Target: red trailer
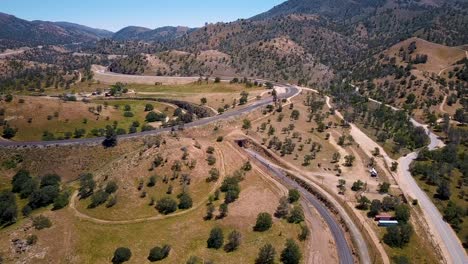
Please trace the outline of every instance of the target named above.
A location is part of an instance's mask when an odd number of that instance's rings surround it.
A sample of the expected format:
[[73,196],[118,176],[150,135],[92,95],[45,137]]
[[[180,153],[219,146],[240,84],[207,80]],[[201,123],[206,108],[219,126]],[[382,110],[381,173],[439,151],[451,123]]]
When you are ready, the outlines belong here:
[[393,216],[385,214],[383,214],[375,216],[375,221],[388,220],[386,221],[393,220]]

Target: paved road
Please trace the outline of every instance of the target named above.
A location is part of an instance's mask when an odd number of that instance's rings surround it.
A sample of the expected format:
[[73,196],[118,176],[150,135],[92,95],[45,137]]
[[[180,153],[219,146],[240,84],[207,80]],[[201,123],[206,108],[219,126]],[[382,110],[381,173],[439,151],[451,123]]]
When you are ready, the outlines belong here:
[[[266,98],[257,101],[243,108],[238,108],[220,115],[197,120],[191,123],[184,125],[184,128],[190,128],[202,126],[231,118],[237,117],[272,103],[272,98]],[[85,144],[92,144],[101,143],[104,139],[102,136],[97,138],[76,139],[49,141],[32,141],[26,142],[4,141],[0,141],[0,147],[10,147],[35,146],[39,147],[64,145]],[[118,139],[127,139],[159,134],[165,132],[170,132],[177,127],[169,127],[167,128],[160,128],[155,130],[123,135],[119,136]],[[286,89],[278,89],[278,91],[283,91],[285,92],[277,94],[279,99],[286,99],[294,96],[300,92],[298,88],[291,86],[283,86]]]
[[298,189],[304,199],[309,203],[313,205],[325,221],[329,227],[331,231],[335,241],[340,262],[340,264],[353,264],[354,261],[351,249],[347,242],[344,232],[340,226],[337,221],[320,201],[314,196],[306,190],[295,181],[285,175],[285,173],[272,164],[267,160],[252,150],[246,148],[246,152],[250,154],[254,158],[265,166],[282,182],[289,188],[294,188]]
[[[468,263],[468,258],[460,240],[449,224],[444,221],[443,217],[432,201],[417,183],[409,171],[410,165],[418,156],[418,152],[414,152],[399,159],[398,173],[396,176],[396,180],[403,192],[413,198],[418,200],[418,204],[422,211],[436,242],[440,246],[444,258],[446,259],[447,263],[462,264]],[[410,120],[415,126],[424,128],[428,134],[430,141],[428,146],[429,150],[433,150],[444,145],[437,135],[431,132],[426,125],[422,124],[411,118]],[[364,147],[367,146],[379,145],[366,135],[351,123],[352,129],[358,129],[359,135],[354,137],[357,143]],[[389,165],[394,160],[389,157],[385,151],[381,149],[381,154]],[[381,104],[381,102],[370,98],[370,101]],[[386,105],[395,110],[401,110],[392,106]],[[329,99],[327,97],[327,103],[330,107]],[[336,114],[340,116],[339,112]]]
[[[468,258],[466,252],[461,243],[458,237],[449,224],[443,220],[443,217],[428,195],[421,189],[409,171],[411,163],[417,158],[418,154],[417,152],[414,152],[398,160],[399,164],[398,182],[400,186],[405,192],[418,201],[419,206],[422,210],[427,221],[441,248],[448,263],[462,263],[460,264],[468,263]],[[425,126],[413,120],[412,121],[415,126],[421,126],[425,128],[430,138],[429,150],[433,150],[440,146],[443,146],[443,142]]]

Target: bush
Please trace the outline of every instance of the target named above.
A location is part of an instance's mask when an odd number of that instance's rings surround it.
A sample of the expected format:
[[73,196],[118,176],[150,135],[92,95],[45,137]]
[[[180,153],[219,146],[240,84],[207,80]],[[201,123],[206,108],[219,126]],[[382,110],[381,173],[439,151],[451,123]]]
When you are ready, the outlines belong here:
[[106,193],[111,194],[116,192],[118,188],[118,186],[116,182],[112,181],[110,181],[106,186],[105,191]]
[[154,110],[154,106],[151,104],[146,104],[145,106],[145,110],[143,111],[147,112],[152,111]]
[[285,247],[281,254],[281,258],[280,259],[282,263],[287,264],[299,264],[302,257],[299,246],[292,239],[288,239]]
[[178,206],[176,201],[169,197],[165,197],[157,201],[156,205],[156,209],[157,209],[159,213],[161,213],[165,215],[167,215],[176,211]]
[[125,111],[124,113],[124,117],[125,117],[129,118],[134,117],[134,113],[130,111]]
[[37,243],[38,239],[37,235],[32,234],[34,235],[30,235],[26,238],[28,239],[26,240],[28,245],[33,245]]
[[157,113],[152,111],[148,113],[145,118],[146,121],[152,123],[150,122],[154,122],[165,121],[167,116],[166,115],[162,113]]
[[291,223],[300,223],[304,221],[304,214],[303,210],[301,206],[297,205],[298,206],[294,206],[294,207],[291,211],[290,215],[288,218],[288,222]]
[[157,261],[163,260],[163,259],[167,258],[171,250],[171,246],[167,245],[165,245],[161,248],[162,247],[155,247],[151,249],[148,258],[148,260],[152,262]]
[[68,191],[63,191],[65,192],[61,192],[55,199],[53,205],[53,210],[57,210],[61,209],[65,207],[69,204],[70,192]]
[[228,252],[231,252],[237,250],[240,245],[242,236],[241,233],[235,230],[228,235],[228,242],[225,246],[225,250]]
[[130,249],[124,247],[120,247],[115,250],[114,255],[112,259],[112,263],[117,264],[122,263],[127,261],[131,259],[132,254],[130,250]]
[[387,228],[387,233],[384,235],[383,240],[385,243],[391,247],[397,247],[401,248],[405,246],[410,240],[410,238],[413,232],[413,229],[411,225],[407,224],[402,224],[398,226],[394,226]]
[[301,225],[301,232],[298,236],[298,239],[301,241],[306,241],[310,234],[310,231],[306,225]]
[[211,230],[210,235],[207,241],[207,247],[210,248],[218,249],[222,247],[224,243],[224,239],[223,232],[220,227],[216,227]]
[[290,203],[292,203],[297,202],[300,198],[301,196],[298,190],[296,189],[291,189],[289,190],[288,199]]
[[216,140],[218,142],[222,142],[224,138],[222,137],[224,136],[218,136]]
[[274,264],[275,262],[275,260],[276,252],[274,248],[271,244],[267,244],[260,248],[259,253],[255,261],[255,264]]
[[0,191],[0,226],[4,225],[5,224],[11,224],[16,222],[17,216],[17,208],[16,199],[15,195],[11,192],[6,191],[2,191],[1,193]]
[[45,216],[41,215],[32,218],[32,223],[34,228],[38,230],[43,230],[41,229],[50,228],[52,225],[52,221],[51,223],[50,219]]
[[99,191],[92,195],[91,198],[91,202],[89,206],[87,207],[91,208],[95,208],[106,202],[109,196],[110,195],[106,192],[102,190],[99,190]]
[[254,227],[254,231],[262,232],[266,231],[271,228],[272,224],[272,218],[270,214],[265,212],[263,213],[258,214],[256,222],[256,224]]
[[147,187],[154,187],[156,184],[157,180],[157,176],[153,175],[152,176],[151,175],[147,184]]
[[189,194],[186,191],[179,196],[179,201],[178,208],[183,210],[184,209],[188,209],[192,207],[193,203],[193,201]]

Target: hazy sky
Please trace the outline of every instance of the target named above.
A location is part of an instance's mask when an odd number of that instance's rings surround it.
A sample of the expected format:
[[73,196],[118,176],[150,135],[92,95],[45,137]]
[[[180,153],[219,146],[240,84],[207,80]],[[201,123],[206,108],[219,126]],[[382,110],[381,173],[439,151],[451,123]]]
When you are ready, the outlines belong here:
[[0,12],[11,14],[23,19],[30,20],[65,21],[116,31],[128,25],[142,26],[152,28],[163,26],[184,26],[197,27],[202,26],[206,22],[226,22],[233,21],[239,18],[247,18],[265,11],[286,0],[159,0],[80,0],[76,1],[62,0],[0,0]]

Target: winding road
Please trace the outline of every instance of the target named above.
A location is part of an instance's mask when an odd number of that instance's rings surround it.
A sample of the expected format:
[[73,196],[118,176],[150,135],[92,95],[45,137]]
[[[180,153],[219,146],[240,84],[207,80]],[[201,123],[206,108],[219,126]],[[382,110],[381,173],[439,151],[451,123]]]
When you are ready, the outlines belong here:
[[[428,195],[421,189],[411,174],[410,169],[410,165],[418,157],[418,151],[416,151],[398,159],[398,169],[397,173],[394,177],[403,192],[412,198],[418,200],[418,205],[424,215],[424,219],[428,224],[430,232],[442,251],[442,254],[447,263],[462,264],[468,263],[468,258],[460,240],[449,224],[444,221],[443,217]],[[374,141],[353,124],[351,124],[351,134],[357,143],[369,154],[376,146],[380,149],[381,154],[388,166],[395,161]],[[430,144],[427,146],[430,151],[444,146],[444,142],[440,140],[438,136],[429,130],[427,125],[421,124],[411,117],[410,121],[417,127],[423,127],[430,138]],[[332,107],[329,96],[327,98],[327,106]],[[383,104],[376,100],[369,98],[370,101],[380,104]],[[337,116],[343,119],[343,116],[336,110]],[[401,110],[392,106],[386,105],[394,110]]]
[[252,157],[266,167],[270,171],[272,175],[276,176],[283,184],[290,188],[296,188],[300,192],[302,197],[309,203],[315,207],[317,211],[328,225],[333,236],[335,241],[340,262],[340,264],[353,264],[354,262],[353,256],[351,248],[346,240],[344,232],[337,221],[322,203],[313,195],[301,186],[295,181],[285,175],[285,173],[278,168],[272,164],[266,159],[252,150],[247,148],[245,151]]
[[[249,105],[242,108],[237,108],[224,114],[197,120],[191,123],[185,124],[183,128],[192,128],[206,125],[231,118],[235,118],[247,113],[248,113],[272,103],[272,98],[266,98],[256,101]],[[81,144],[100,144],[104,139],[104,137],[99,137],[95,138],[75,139],[48,141],[26,141],[22,142],[8,141],[0,141],[0,147],[36,147],[57,146]],[[126,139],[142,137],[150,135],[155,135],[166,132],[170,132],[178,127],[168,127],[166,128],[159,128],[154,130],[118,136],[118,139]],[[293,97],[299,93],[301,90],[293,86],[288,86],[284,85],[279,87],[284,89],[278,89],[278,99],[287,99]]]

